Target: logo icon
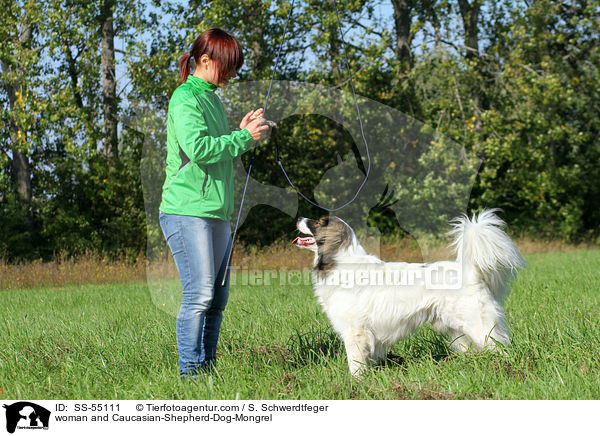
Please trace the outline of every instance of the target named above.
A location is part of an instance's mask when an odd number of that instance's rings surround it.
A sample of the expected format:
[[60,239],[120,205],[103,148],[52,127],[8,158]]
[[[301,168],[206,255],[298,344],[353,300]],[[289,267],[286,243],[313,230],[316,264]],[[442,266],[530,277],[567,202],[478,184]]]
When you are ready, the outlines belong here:
[[14,433],[16,428],[23,429],[48,429],[51,412],[43,407],[31,402],[18,402],[11,405],[2,405],[6,410],[6,417],[7,421],[6,426],[8,433]]

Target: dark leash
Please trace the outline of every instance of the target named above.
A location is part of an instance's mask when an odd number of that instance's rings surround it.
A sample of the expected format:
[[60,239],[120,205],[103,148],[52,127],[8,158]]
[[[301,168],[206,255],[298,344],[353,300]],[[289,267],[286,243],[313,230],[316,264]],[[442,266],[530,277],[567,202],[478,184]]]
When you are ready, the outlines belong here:
[[[330,209],[317,204],[303,194],[293,183],[285,170],[280,156],[278,146],[276,151],[277,162],[290,186],[303,198],[312,205],[330,212],[340,210],[355,200],[368,178],[370,171],[371,163],[369,151],[365,135],[352,76],[349,64],[343,32],[337,7],[336,0],[332,0],[335,11],[347,69],[355,103],[362,138],[364,142],[368,161],[365,177],[352,199],[341,206]],[[221,286],[224,286],[230,265],[238,228],[251,172],[256,154],[256,145],[252,152],[238,214],[227,257],[226,268],[220,268],[223,272]],[[263,118],[266,112],[275,76],[280,59],[282,50],[286,35],[288,26],[292,13],[295,0],[292,0],[288,14],[285,23],[282,37],[277,54],[272,76],[270,82],[263,110]]]

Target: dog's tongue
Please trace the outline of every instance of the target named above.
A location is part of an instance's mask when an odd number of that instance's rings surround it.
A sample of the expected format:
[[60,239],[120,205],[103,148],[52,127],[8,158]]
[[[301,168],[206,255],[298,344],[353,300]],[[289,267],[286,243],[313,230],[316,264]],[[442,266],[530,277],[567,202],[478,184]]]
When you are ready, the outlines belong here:
[[315,243],[315,239],[312,237],[307,237],[303,238],[299,237],[297,237],[291,242],[295,245],[300,246],[306,246],[311,245]]

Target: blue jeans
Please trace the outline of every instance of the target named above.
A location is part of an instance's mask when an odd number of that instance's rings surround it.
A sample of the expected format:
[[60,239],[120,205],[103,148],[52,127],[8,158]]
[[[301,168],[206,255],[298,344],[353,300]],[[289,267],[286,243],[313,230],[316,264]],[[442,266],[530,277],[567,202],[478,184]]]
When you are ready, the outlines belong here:
[[[231,222],[218,219],[166,214],[161,211],[159,217],[161,228],[171,250],[179,275],[183,292],[181,307],[177,317],[176,328],[180,375],[193,375],[203,370],[210,369],[214,363],[216,356],[216,349],[223,313],[228,300],[229,290],[229,270],[226,264],[231,242]],[[228,274],[225,286],[221,286],[224,274]]]

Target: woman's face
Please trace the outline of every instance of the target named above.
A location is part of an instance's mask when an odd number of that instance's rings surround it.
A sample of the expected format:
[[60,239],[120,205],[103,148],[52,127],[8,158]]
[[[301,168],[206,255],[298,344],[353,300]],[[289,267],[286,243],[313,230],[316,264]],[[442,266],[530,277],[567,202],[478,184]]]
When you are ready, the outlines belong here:
[[219,83],[216,83],[216,85],[222,88],[225,88],[229,83],[229,81],[237,76],[237,72],[234,70],[225,75]]

